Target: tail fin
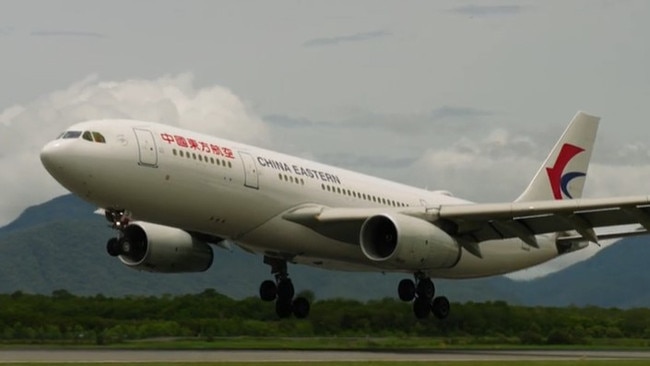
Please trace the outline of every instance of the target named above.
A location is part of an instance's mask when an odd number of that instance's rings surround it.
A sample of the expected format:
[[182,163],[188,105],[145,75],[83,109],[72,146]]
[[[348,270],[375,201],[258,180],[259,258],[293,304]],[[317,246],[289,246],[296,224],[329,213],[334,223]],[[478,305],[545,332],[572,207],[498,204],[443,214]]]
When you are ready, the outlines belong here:
[[561,137],[524,192],[517,198],[516,202],[571,199],[581,197],[588,167],[600,118],[586,114],[578,111]]

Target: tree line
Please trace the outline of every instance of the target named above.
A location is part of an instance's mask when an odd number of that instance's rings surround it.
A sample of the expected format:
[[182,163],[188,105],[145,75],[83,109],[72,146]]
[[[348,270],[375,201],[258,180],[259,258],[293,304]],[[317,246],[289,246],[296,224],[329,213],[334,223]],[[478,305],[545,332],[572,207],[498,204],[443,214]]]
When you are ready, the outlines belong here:
[[[331,299],[314,301],[308,319],[277,319],[273,305],[254,298],[235,300],[209,289],[199,294],[150,296],[132,296],[113,298],[102,296],[76,296],[64,290],[54,291],[50,296],[21,293],[0,294],[0,342],[73,342],[102,344],[157,337],[195,337],[207,339],[215,337],[247,336],[306,337],[318,336],[389,337],[492,337],[508,343],[529,344],[586,344],[593,340],[619,338],[650,339],[650,308],[626,309],[586,307],[572,307],[560,308],[515,306],[499,301],[493,302],[454,304],[449,318],[443,321],[433,319],[415,320],[409,304],[390,298],[362,302],[346,299]],[[313,293],[307,292],[300,295],[313,298]]]

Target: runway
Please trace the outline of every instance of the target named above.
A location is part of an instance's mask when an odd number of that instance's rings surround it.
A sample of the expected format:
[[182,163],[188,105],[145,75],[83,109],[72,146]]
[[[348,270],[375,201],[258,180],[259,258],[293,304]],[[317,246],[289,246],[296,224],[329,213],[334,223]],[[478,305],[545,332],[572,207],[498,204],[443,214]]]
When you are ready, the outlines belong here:
[[297,362],[348,361],[490,361],[511,361],[592,360],[650,360],[650,351],[590,351],[500,350],[470,351],[458,350],[386,351],[292,351],[220,350],[215,351],[163,350],[159,351],[147,350],[36,350],[27,349],[23,350],[0,350],[0,363],[25,362],[62,363],[78,363],[82,362],[95,363],[101,362],[114,363],[167,362]]

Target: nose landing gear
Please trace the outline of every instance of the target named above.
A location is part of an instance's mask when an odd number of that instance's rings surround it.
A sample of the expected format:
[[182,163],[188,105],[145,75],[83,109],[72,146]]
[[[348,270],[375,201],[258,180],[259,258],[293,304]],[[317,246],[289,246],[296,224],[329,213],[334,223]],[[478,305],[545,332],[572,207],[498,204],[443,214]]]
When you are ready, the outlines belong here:
[[265,256],[264,263],[271,266],[271,272],[275,277],[275,281],[269,280],[263,281],[260,286],[260,298],[265,301],[276,301],[275,311],[279,318],[285,318],[289,317],[293,314],[297,319],[302,319],[308,316],[310,309],[309,301],[303,297],[298,297],[294,299],[295,291],[291,280],[288,276],[286,260]]
[[120,255],[129,253],[131,249],[129,243],[122,240],[122,230],[129,224],[129,219],[125,211],[121,210],[113,210],[107,209],[105,212],[105,218],[110,223],[112,228],[119,231],[119,235],[108,240],[106,245],[106,249],[109,255],[114,257]]

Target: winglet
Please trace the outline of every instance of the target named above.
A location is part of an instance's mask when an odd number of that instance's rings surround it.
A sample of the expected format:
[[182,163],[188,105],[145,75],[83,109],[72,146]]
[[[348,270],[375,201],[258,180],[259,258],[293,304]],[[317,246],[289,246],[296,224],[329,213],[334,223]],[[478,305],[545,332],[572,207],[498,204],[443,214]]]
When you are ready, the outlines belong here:
[[517,198],[516,202],[571,199],[581,197],[600,118],[579,111],[571,121],[567,128],[524,192]]

